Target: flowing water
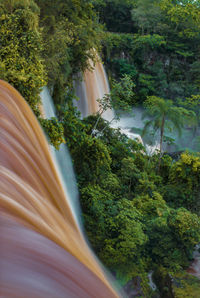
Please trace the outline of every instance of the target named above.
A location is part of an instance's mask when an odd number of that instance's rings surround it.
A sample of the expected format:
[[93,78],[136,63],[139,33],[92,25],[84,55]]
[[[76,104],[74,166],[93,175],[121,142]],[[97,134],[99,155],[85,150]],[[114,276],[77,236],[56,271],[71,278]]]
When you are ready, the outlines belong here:
[[153,271],[150,271],[148,274],[149,284],[150,288],[154,291],[158,288],[157,287],[155,283],[153,281]]
[[125,133],[124,134],[131,139],[136,140],[140,143],[144,145],[146,149],[148,154],[152,154],[158,147],[157,141],[155,145],[149,145],[145,143],[140,134],[135,131],[139,130],[141,132],[144,126],[144,122],[142,119],[143,112],[141,108],[134,108],[132,112],[130,113],[125,113],[121,112],[119,121],[115,122],[114,122],[110,125],[114,128],[120,128],[121,133]]
[[0,224],[0,237],[1,241],[0,250],[0,297],[13,298],[33,298],[98,297],[118,297],[108,281],[100,265],[88,247],[75,219],[70,204],[69,196],[65,192],[57,169],[54,164],[48,144],[36,119],[28,105],[16,90],[5,82],[0,81]]
[[[77,97],[81,100],[74,103],[83,116],[81,117],[85,117],[89,115],[97,113],[99,110],[99,105],[96,99],[102,99],[105,94],[109,94],[110,92],[108,80],[102,63],[98,62],[94,65],[90,60],[90,65],[93,70],[86,70],[81,79],[80,75],[75,82],[75,88]],[[114,118],[114,114],[112,110],[109,109],[102,114],[103,118],[110,122]]]
[[[70,205],[72,208],[73,215],[80,224],[80,214],[79,197],[76,182],[76,180],[71,160],[69,152],[66,145],[62,143],[58,151],[53,146],[49,146],[54,159],[54,163],[57,165],[59,173],[61,174],[61,181],[63,182],[63,186],[67,195],[68,192],[68,197],[70,200]],[[47,87],[44,87],[43,90],[40,95],[42,101],[43,113],[45,118],[49,119],[56,116],[53,102],[48,89]]]
[[[75,84],[76,95],[79,99],[78,101],[74,101],[74,104],[78,109],[81,113],[82,117],[87,117],[88,115],[97,113],[99,110],[99,106],[97,100],[103,98],[104,95],[110,92],[108,80],[102,63],[98,62],[94,65],[90,62],[91,67],[93,67],[93,70],[87,70],[84,74],[82,80],[80,76],[76,79]],[[132,131],[132,128],[141,129],[144,127],[144,122],[141,117],[142,117],[142,113],[140,108],[134,108],[134,116],[130,114],[121,113],[119,121],[112,121],[114,117],[114,112],[109,109],[103,113],[102,117],[106,120],[110,122],[111,127],[120,129],[122,133],[126,134],[130,138],[136,140],[141,143],[144,144],[140,134]],[[156,144],[151,146],[147,145],[146,144],[146,148],[149,154],[155,151],[158,147],[158,141]]]
[[[90,62],[91,67],[93,67],[93,71],[87,70],[84,74],[82,80],[80,75],[76,80],[75,85],[76,95],[81,100],[73,102],[81,113],[83,118],[89,116],[87,115],[98,113],[99,107],[97,100],[110,92],[109,86],[106,74],[103,65],[99,62],[94,65]],[[154,153],[159,147],[159,133],[154,136],[152,134],[141,139],[141,132],[144,126],[145,120],[150,120],[147,118],[143,119],[144,109],[140,108],[134,108],[132,113],[120,113],[120,120],[111,123],[111,127],[120,129],[122,133],[126,134],[130,139],[137,139],[141,143],[145,145],[147,153],[150,155]],[[165,135],[175,140],[174,144],[163,143],[163,149],[168,152],[174,152],[189,149],[196,151],[200,151],[200,129],[197,127],[196,132],[191,128],[189,127],[182,130],[182,134],[180,137],[176,131],[165,131]],[[104,119],[108,120],[110,122],[114,116],[114,112],[108,110],[102,115]]]
[[[109,93],[109,86],[106,74],[102,64],[98,62],[92,71],[87,70],[84,74],[83,80],[77,80],[75,85],[76,89],[76,95],[81,99],[76,104],[83,117],[96,113],[98,110],[98,104],[97,99],[102,98],[105,94]],[[121,132],[125,134],[132,139],[137,139],[140,143],[144,144],[146,148],[147,154],[152,155],[159,147],[159,135],[154,136],[152,144],[148,144],[148,142],[144,142],[139,133],[136,133],[139,129],[140,133],[144,126],[144,122],[143,117],[144,110],[141,108],[134,108],[132,113],[121,113],[120,120],[116,122],[112,122],[111,125],[114,128],[120,128]],[[177,133],[172,133],[168,131],[166,134],[170,137],[175,139],[176,141],[175,145],[170,145],[164,144],[164,148],[167,152],[171,152],[183,150],[187,149],[187,148],[200,151],[200,129],[198,128],[195,136],[190,128],[185,128],[181,137],[179,137]],[[200,266],[199,253],[195,250],[194,257],[194,261],[191,265],[189,270],[199,277],[200,271]],[[110,110],[102,116],[107,120],[112,121],[114,113]],[[151,278],[152,274],[149,274],[149,279],[152,290],[154,287]],[[148,139],[152,140],[153,136],[149,135]]]

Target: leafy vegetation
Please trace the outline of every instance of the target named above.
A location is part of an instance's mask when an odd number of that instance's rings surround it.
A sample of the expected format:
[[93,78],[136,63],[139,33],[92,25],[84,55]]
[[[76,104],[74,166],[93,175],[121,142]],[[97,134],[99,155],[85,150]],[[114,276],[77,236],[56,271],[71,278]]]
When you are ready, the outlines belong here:
[[[29,103],[49,137],[51,143],[57,148],[64,140],[64,135],[72,157],[77,177],[86,232],[93,248],[102,261],[119,279],[127,282],[134,278],[140,278],[144,297],[151,297],[152,293],[149,289],[147,275],[150,270],[154,270],[155,277],[162,273],[162,282],[158,286],[161,296],[171,292],[171,286],[166,292],[166,284],[169,280],[169,273],[181,283],[175,290],[175,297],[183,297],[193,291],[195,296],[198,290],[197,281],[187,276],[179,277],[180,273],[189,265],[194,247],[200,240],[200,153],[182,152],[176,155],[161,154],[155,153],[149,157],[143,145],[130,139],[118,130],[113,129],[101,117],[103,110],[109,107],[128,109],[137,103],[144,103],[151,121],[146,124],[160,131],[160,150],[162,154],[164,131],[168,128],[181,130],[190,121],[197,132],[200,121],[200,97],[199,93],[200,73],[199,51],[200,7],[199,1],[145,0],[95,0],[91,1],[77,0],[54,0],[0,0],[0,34],[1,38],[0,57],[0,76],[18,89]],[[96,51],[102,47],[102,52],[111,82],[111,93],[99,100],[101,109],[98,113],[81,120],[80,115],[71,103],[74,98],[73,85],[74,76],[90,67],[87,59],[97,60]],[[45,83],[50,86],[57,109],[58,120],[54,119],[49,120],[41,119],[39,108],[40,101],[39,94]],[[200,148],[200,143],[197,135],[196,141]],[[103,33],[103,26],[108,30]],[[182,285],[186,291],[183,295]]]
[[[114,272],[128,280],[135,276],[139,276],[151,269],[163,266],[167,271],[176,272],[188,266],[194,247],[200,240],[200,223],[198,201],[200,186],[198,179],[198,165],[200,158],[184,152],[177,162],[167,155],[161,157],[157,154],[148,157],[143,146],[135,141],[129,139],[118,131],[110,128],[104,120],[100,119],[96,128],[96,137],[90,136],[98,116],[90,116],[82,121],[74,117],[72,111],[68,110],[63,118],[65,131],[71,131],[68,135],[68,142],[74,163],[78,179],[85,225],[90,242],[102,261]],[[74,121],[76,130],[69,129]],[[160,170],[158,175],[157,166],[160,159]],[[195,176],[190,175],[189,167]]]
[[146,121],[143,133],[147,133],[149,127],[153,127],[155,133],[158,129],[159,130],[160,138],[160,151],[162,154],[162,147],[163,143],[164,133],[166,127],[171,130],[175,129],[178,130],[180,136],[181,134],[181,130],[189,121],[190,120],[192,121],[195,117],[194,113],[191,111],[186,110],[185,108],[173,106],[173,102],[170,100],[165,100],[161,98],[154,96],[150,96],[152,97],[148,97],[144,104],[147,110],[147,113],[143,115],[146,116],[146,115],[150,117],[150,120]]
[[[137,0],[127,1],[108,0],[104,1],[93,1],[100,18],[100,21],[105,24],[108,30],[104,36],[103,42],[104,56],[105,61],[110,77],[119,78],[124,74],[130,74],[136,85],[135,92],[139,103],[145,101],[148,96],[155,96],[175,101],[179,98],[185,101],[187,97],[199,94],[199,77],[200,73],[199,54],[199,44],[200,40],[199,29],[199,18],[200,14],[199,1],[184,1],[161,0]],[[115,10],[116,10],[118,18],[116,18]],[[119,25],[116,25],[116,19]]]
[[79,72],[84,70],[89,67],[88,59],[97,60],[96,53],[93,49],[99,50],[100,44],[101,28],[98,23],[90,1],[78,0],[58,0],[53,5],[51,0],[36,0],[36,2],[40,8],[40,24],[43,28],[43,36],[44,46],[43,55],[48,74],[49,81],[48,82],[50,86],[54,86],[53,97],[56,103],[63,103],[64,99],[66,85],[71,88],[73,76]]
[[176,274],[175,278],[175,282],[173,287],[174,291],[174,294],[175,298],[184,298],[189,297],[194,298],[198,297],[200,290],[200,284],[198,278],[190,275],[189,274],[184,272],[185,273],[180,273]]
[[0,74],[1,78],[9,82],[22,94],[36,114],[39,115],[38,107],[39,101],[39,93],[41,89],[46,83],[46,79],[43,62],[41,58],[41,50],[43,46],[42,42],[41,33],[38,25],[39,9],[33,1],[14,1],[0,0],[0,21],[1,25],[0,30],[1,41],[0,54],[1,59],[0,70]]

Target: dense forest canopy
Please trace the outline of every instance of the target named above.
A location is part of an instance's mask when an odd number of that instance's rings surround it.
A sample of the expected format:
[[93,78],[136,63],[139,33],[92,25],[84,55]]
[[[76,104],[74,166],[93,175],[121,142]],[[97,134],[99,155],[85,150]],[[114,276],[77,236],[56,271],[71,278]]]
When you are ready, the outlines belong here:
[[[155,95],[176,101],[179,98],[183,99],[199,93],[199,78],[200,64],[199,60],[200,28],[199,22],[200,14],[198,2],[186,1],[184,2],[160,0],[162,1],[139,0],[137,1],[105,1],[101,2],[97,1],[95,5],[99,15],[100,21],[106,24],[108,31],[103,42],[104,46],[105,60],[106,64],[111,71],[112,76],[121,77],[124,73],[129,74],[136,83],[136,90],[137,101],[144,101],[147,96]],[[123,25],[118,29],[115,25],[116,19],[118,23]],[[116,14],[112,14],[112,6],[117,10]],[[124,25],[128,31],[122,29]],[[126,10],[130,11],[127,15]]]
[[[196,279],[188,276],[184,271],[189,265],[195,246],[200,240],[200,152],[179,152],[170,155],[166,152],[156,152],[152,156],[148,155],[144,146],[109,126],[106,121],[99,117],[98,113],[83,119],[72,103],[74,98],[73,77],[90,67],[88,59],[97,60],[96,51],[100,52],[108,73],[111,85],[111,94],[107,97],[114,106],[131,108],[136,104],[143,104],[152,115],[153,128],[164,132],[165,125],[170,122],[179,130],[188,125],[193,125],[197,131],[200,120],[200,1],[150,0],[95,0],[91,1],[77,0],[0,0],[0,76],[17,88],[29,103],[55,147],[58,148],[64,136],[72,157],[78,181],[85,228],[90,242],[96,253],[104,264],[113,272],[123,286],[129,281],[140,280],[140,294],[144,297],[159,297],[149,288],[147,274],[153,270],[158,288],[160,297],[187,297],[188,290],[191,296],[196,298],[199,288]],[[57,110],[58,119],[47,120],[41,119],[39,106],[41,89],[46,84],[50,87]],[[171,280],[169,272],[175,281],[173,294],[170,286],[166,289],[166,280]],[[93,134],[94,126],[97,133]]]

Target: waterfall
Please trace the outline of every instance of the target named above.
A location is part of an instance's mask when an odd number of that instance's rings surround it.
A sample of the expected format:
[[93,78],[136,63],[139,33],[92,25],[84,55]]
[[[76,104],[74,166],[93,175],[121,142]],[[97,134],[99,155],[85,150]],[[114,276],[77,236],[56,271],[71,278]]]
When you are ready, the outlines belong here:
[[49,146],[35,117],[28,105],[18,92],[6,82],[0,81],[0,240],[0,264],[1,268],[0,289],[2,297],[38,298],[93,297],[109,297],[119,297],[110,285],[101,267],[86,243],[72,212],[70,194],[66,194],[60,179],[60,175],[53,161]]
[[87,96],[85,83],[81,77],[80,74],[77,79],[74,82],[76,92],[76,96],[80,99],[78,101],[76,100],[73,101],[74,106],[76,106],[79,111],[80,111],[83,118],[88,116],[89,115],[88,102]]
[[148,283],[150,287],[154,292],[157,288],[154,282],[153,281],[153,277],[152,279],[153,273],[153,271],[150,271],[148,274],[149,283]]
[[[95,65],[90,59],[89,63],[92,70],[86,70],[84,73],[82,78],[80,74],[79,75],[74,82],[75,92],[76,90],[76,95],[79,99],[78,101],[74,100],[74,104],[78,109],[81,113],[82,117],[86,117],[89,115],[97,113],[99,109],[99,105],[98,104],[97,99],[101,99],[105,94],[109,94],[110,92],[109,84],[105,70],[102,63],[98,61]],[[138,108],[137,113],[137,118],[127,115],[120,117],[120,121],[116,121],[111,123],[111,127],[116,128],[120,128],[121,132],[125,134],[132,139],[136,139],[143,144],[143,140],[139,134],[131,132],[131,128],[136,125],[136,127],[143,127],[144,125],[141,119],[141,112]],[[106,120],[110,122],[114,117],[114,112],[109,109],[103,113],[102,117]]]
[[[97,113],[99,109],[99,105],[96,99],[101,99],[106,94],[110,93],[109,85],[106,73],[102,63],[98,62],[94,65],[91,60],[89,63],[92,70],[86,70],[84,74],[82,79],[80,75],[75,81],[75,88],[77,97],[80,99],[78,102],[74,102],[78,109],[81,113],[83,117],[93,114]],[[108,110],[104,112],[102,116],[105,120],[110,121],[114,118],[114,114],[112,110],[108,109]]]
[[[61,177],[61,181],[63,182],[63,186],[65,189],[65,193],[69,195],[67,196],[70,200],[70,205],[72,209],[73,214],[77,221],[78,223],[80,220],[80,212],[79,199],[78,192],[76,184],[76,180],[71,160],[69,152],[66,145],[65,144],[61,144],[59,150],[57,150],[52,146],[50,146],[51,152],[53,156],[54,160],[54,162],[57,166]],[[47,87],[44,87],[40,95],[42,103],[43,110],[44,116],[45,118],[49,119],[56,116],[53,101]]]
[[[86,70],[82,78],[80,74],[76,79],[74,83],[76,95],[79,99],[78,101],[74,101],[74,104],[78,109],[81,113],[82,117],[86,117],[89,115],[97,113],[99,109],[99,106],[97,100],[110,92],[109,85],[105,70],[102,63],[98,62],[94,65],[90,60],[89,64],[93,70]],[[154,144],[150,145],[142,139],[139,133],[133,131],[133,127],[137,132],[137,129],[142,130],[144,126],[144,120],[142,119],[142,115],[144,111],[140,108],[133,107],[133,113],[121,113],[119,121],[111,123],[111,127],[120,129],[122,133],[126,134],[130,138],[136,140],[144,145],[146,149],[147,154],[152,155],[157,149],[159,152],[159,136],[150,136]],[[189,148],[195,150],[199,145],[198,139],[199,133],[199,129],[196,135],[196,140],[191,133],[191,129],[184,128],[183,131],[183,136],[180,138],[177,133],[165,130],[165,135],[169,137],[173,138],[177,141],[174,145],[170,145],[164,144],[163,146],[167,152],[170,152],[184,150]],[[114,117],[114,113],[112,110],[108,110],[103,113],[102,117],[106,120],[110,122]]]
[[[106,73],[102,63],[97,62],[94,66],[90,60],[90,65],[93,70],[86,70],[84,74],[82,79],[80,75],[76,78],[74,83],[76,95],[79,99],[78,101],[74,100],[74,104],[78,109],[81,113],[82,117],[87,117],[88,115],[98,113],[99,107],[97,100],[103,98],[104,95],[110,93],[109,85]],[[132,127],[140,128],[144,128],[144,123],[141,118],[141,109],[135,108],[134,112],[137,116],[121,114],[120,121],[114,121],[111,123],[111,127],[120,129],[122,133],[126,134],[130,138],[136,140],[144,145],[143,141],[139,133],[132,133]],[[114,112],[109,109],[103,113],[102,117],[106,120],[110,122],[114,117]],[[155,144],[157,145],[153,146],[146,145],[146,149],[148,154],[152,154],[158,147],[158,143]]]

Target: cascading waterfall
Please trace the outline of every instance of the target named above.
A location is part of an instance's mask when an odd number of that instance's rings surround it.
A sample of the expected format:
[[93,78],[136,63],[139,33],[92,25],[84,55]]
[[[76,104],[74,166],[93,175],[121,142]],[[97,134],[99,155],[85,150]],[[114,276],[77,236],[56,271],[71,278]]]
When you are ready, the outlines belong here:
[[74,106],[78,107],[77,108],[81,113],[81,115],[83,118],[88,116],[89,115],[88,102],[87,96],[85,83],[80,74],[79,75],[74,82],[75,89],[76,91],[76,95],[79,99],[78,101],[76,100],[73,101]]
[[[79,98],[79,101],[74,101],[74,104],[78,109],[81,113],[82,117],[87,117],[88,115],[97,113],[99,109],[97,99],[101,99],[106,94],[110,93],[109,85],[105,70],[101,62],[97,62],[94,66],[91,61],[90,64],[93,70],[86,70],[81,81],[80,75],[76,80],[75,83],[76,96]],[[134,113],[137,116],[135,117],[128,115],[122,116],[119,121],[114,121],[111,123],[111,127],[116,128],[120,128],[121,132],[127,135],[129,138],[134,139],[143,144],[143,141],[140,135],[131,131],[132,127],[144,128],[144,124],[141,118],[141,109],[134,109]],[[107,121],[111,122],[114,117],[114,113],[112,110],[108,110],[103,113],[102,117]],[[158,145],[154,146],[147,146],[147,151],[150,153],[156,149],[157,149]]]
[[[81,113],[83,118],[88,116],[88,115],[97,113],[99,109],[97,99],[102,98],[106,94],[110,93],[108,80],[102,63],[98,62],[94,65],[90,60],[90,65],[93,70],[88,70],[83,74],[83,78],[79,75],[75,82],[76,96],[81,100],[77,101],[74,101],[74,105],[76,105],[78,109]],[[114,128],[118,128],[131,139],[137,139],[141,143],[145,145],[146,149],[148,155],[152,155],[156,150],[159,150],[159,135],[151,136],[151,138],[154,138],[153,143],[155,143],[150,145],[141,138],[140,134],[133,132],[133,128],[142,130],[144,126],[144,121],[142,118],[144,111],[143,109],[134,107],[133,113],[121,113],[119,121],[113,121],[110,125]],[[172,138],[176,141],[174,145],[170,145],[164,144],[163,147],[167,152],[171,152],[184,150],[189,148],[195,151],[199,144],[199,127],[194,135],[191,132],[191,128],[184,128],[182,133],[182,137],[178,136],[177,132],[165,131],[166,136]],[[111,121],[114,117],[114,111],[108,110],[101,116],[106,120]],[[147,117],[146,120],[150,120]]]
[[0,81],[0,220],[1,224],[0,233],[1,244],[0,249],[0,266],[1,270],[0,285],[1,297],[20,298],[35,298],[96,297],[119,297],[110,285],[100,265],[88,247],[74,217],[68,196],[65,192],[58,172],[55,166],[46,140],[36,118],[33,114],[28,105],[17,91],[6,82]]
[[[106,74],[102,64],[99,62],[95,64],[93,71],[87,70],[83,76],[83,80],[77,79],[75,83],[76,95],[81,100],[74,102],[74,103],[82,115],[83,118],[91,114],[98,112],[98,104],[97,99],[102,98],[104,95],[109,93],[109,86]],[[143,111],[141,108],[134,108],[133,113],[134,115],[122,113],[119,121],[111,123],[111,127],[116,128],[120,128],[121,132],[125,134],[132,139],[137,139],[140,143],[144,144],[142,139],[140,135],[132,132],[132,128],[143,129],[144,125],[144,120],[142,119]],[[192,274],[200,278],[200,254],[196,248],[194,255],[194,260],[188,270]],[[149,155],[154,154],[155,150],[159,150],[159,138],[157,138],[154,145],[145,144],[146,150]],[[103,114],[103,118],[109,121],[113,120],[114,114],[112,111],[107,111],[109,112]],[[150,272],[148,276],[149,278],[149,284],[154,291],[156,287],[152,280],[152,272]]]
[[[94,65],[90,60],[90,65],[93,70],[86,70],[83,76],[82,81],[80,77],[76,79],[75,83],[76,95],[81,99],[74,103],[83,116],[81,117],[85,117],[89,115],[97,113],[99,110],[99,105],[96,99],[102,99],[105,94],[109,94],[110,92],[108,80],[103,66],[101,62],[98,62]],[[102,114],[103,118],[110,121],[114,118],[114,114],[112,110],[109,109]]]
[[[71,194],[69,196],[68,194],[68,198],[72,201],[70,201],[70,206],[72,207],[72,211],[74,216],[77,220],[77,222],[80,222],[80,210],[78,192],[76,184],[76,180],[71,160],[70,155],[69,153],[66,145],[62,143],[60,146],[59,150],[57,150],[51,145],[50,144],[50,149],[54,159],[54,163],[57,165],[58,169],[61,174],[61,181],[63,182],[63,186],[65,189],[65,193]],[[53,118],[51,117],[56,117],[53,101],[47,87],[44,87],[40,95],[42,103],[44,117],[48,119]]]

